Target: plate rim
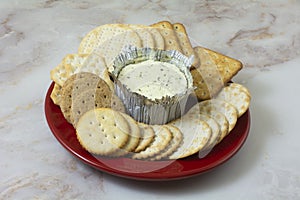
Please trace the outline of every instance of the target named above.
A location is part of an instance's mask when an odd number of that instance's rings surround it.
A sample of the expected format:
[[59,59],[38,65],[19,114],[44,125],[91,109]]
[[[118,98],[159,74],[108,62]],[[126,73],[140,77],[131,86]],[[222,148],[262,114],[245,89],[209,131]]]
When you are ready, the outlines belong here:
[[[105,166],[102,161],[107,161],[107,158],[103,158],[95,159],[99,162],[97,163],[76,151],[63,140],[56,131],[52,121],[51,122],[51,117],[49,112],[50,106],[56,106],[60,110],[59,106],[55,105],[50,97],[52,91],[55,83],[54,84],[53,80],[48,89],[45,97],[44,106],[44,110],[46,118],[47,123],[52,133],[58,142],[70,153],[78,159],[84,163],[96,169],[109,174],[120,177],[137,180],[152,181],[165,181],[182,179],[187,178],[205,173],[221,165],[229,160],[239,151],[246,141],[250,131],[251,118],[249,109],[238,119],[237,123],[242,119],[246,118],[246,125],[244,128],[244,132],[235,146],[228,152],[220,158],[206,166],[198,166],[198,168],[193,168],[189,170],[182,171],[177,174],[162,174],[158,172],[144,173],[132,173],[123,171],[119,171]],[[165,167],[167,168],[173,164],[172,163],[178,164],[184,167],[192,164],[196,164],[202,159],[191,160],[187,158],[183,159],[175,160],[170,164]],[[147,161],[135,160],[128,158],[114,158],[113,157],[114,161],[118,161],[122,162],[127,161],[138,163],[167,162],[170,161]],[[74,129],[64,118],[65,121],[62,123],[67,123],[70,127]],[[221,144],[225,141],[221,141],[217,146]],[[100,163],[99,159],[101,159]],[[226,140],[226,138],[223,139]]]

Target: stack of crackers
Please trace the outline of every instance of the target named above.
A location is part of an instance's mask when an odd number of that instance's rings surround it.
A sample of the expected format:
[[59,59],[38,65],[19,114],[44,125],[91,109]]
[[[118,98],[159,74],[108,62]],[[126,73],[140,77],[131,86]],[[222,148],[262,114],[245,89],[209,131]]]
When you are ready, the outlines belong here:
[[[242,64],[237,60],[200,46],[192,47],[186,30],[183,24],[178,23],[172,24],[166,20],[148,26],[144,25],[120,24],[108,24],[100,26],[89,32],[82,40],[79,46],[78,53],[66,55],[60,64],[51,71],[51,79],[56,83],[50,96],[54,103],[59,106],[66,120],[73,125],[76,130],[77,138],[84,149],[93,154],[102,156],[117,157],[125,156],[135,159],[159,160],[164,159],[179,159],[198,153],[210,150],[227,136],[235,126],[237,121],[249,108],[251,96],[247,88],[240,84],[229,82],[242,68]],[[183,116],[166,124],[160,125],[151,125],[135,121],[126,111],[125,106],[115,93],[114,84],[110,76],[113,69],[113,62],[122,49],[128,45],[166,50],[176,50],[189,57],[194,57],[193,64],[190,70],[193,78],[195,103]]]

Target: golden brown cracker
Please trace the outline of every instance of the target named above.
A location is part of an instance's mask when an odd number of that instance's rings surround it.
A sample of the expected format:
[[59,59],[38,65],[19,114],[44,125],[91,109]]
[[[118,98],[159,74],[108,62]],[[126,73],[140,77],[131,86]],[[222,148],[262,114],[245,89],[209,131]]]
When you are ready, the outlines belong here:
[[112,154],[122,148],[127,142],[129,135],[130,128],[127,122],[120,114],[120,113],[109,108],[99,108],[88,111],[80,118],[76,127],[76,134],[78,139],[80,143],[88,152],[99,155],[104,155],[108,156]]
[[171,23],[167,21],[162,21],[151,25],[151,27],[157,28],[157,29],[160,33],[164,39],[165,43],[164,44],[164,50],[176,50],[182,52],[182,50],[178,40],[176,36],[175,32]]

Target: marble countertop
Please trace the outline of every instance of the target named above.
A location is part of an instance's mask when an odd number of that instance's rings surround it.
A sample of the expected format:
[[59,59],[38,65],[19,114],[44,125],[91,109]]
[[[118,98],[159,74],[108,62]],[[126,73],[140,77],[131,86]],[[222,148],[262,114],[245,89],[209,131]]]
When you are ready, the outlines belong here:
[[[78,1],[68,0],[26,0],[0,1],[0,99],[1,103],[0,116],[0,199],[119,199],[121,194],[122,199],[223,199],[299,199],[300,195],[300,144],[300,135],[297,126],[299,119],[300,86],[298,82],[300,73],[300,2],[296,0],[256,1],[252,0],[234,1],[178,1],[144,0],[140,1],[120,0],[101,1],[91,0]],[[251,127],[249,137],[240,151],[226,163],[205,174],[180,181],[164,182],[142,182],[115,177],[96,170],[84,164],[75,158],[60,145],[51,132],[46,122],[44,112],[44,101],[47,90],[51,82],[49,73],[51,69],[57,65],[66,54],[76,52],[81,39],[88,31],[101,24],[116,23],[151,24],[163,20],[183,23],[186,27],[193,44],[203,46],[241,60],[245,66],[233,80],[240,83],[248,87],[252,95],[251,110]]]

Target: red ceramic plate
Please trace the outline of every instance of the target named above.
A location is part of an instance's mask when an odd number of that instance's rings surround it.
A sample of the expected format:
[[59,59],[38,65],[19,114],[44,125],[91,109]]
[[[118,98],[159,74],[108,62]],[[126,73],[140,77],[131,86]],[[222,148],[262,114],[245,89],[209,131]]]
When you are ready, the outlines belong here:
[[50,97],[54,84],[53,82],[48,90],[45,101],[45,112],[47,121],[50,128],[57,140],[72,154],[80,160],[89,165],[97,169],[107,173],[122,177],[140,180],[172,180],[185,178],[201,174],[216,167],[230,159],[243,145],[248,135],[250,126],[250,115],[249,111],[239,118],[235,127],[230,134],[223,139],[222,142],[217,145],[205,156],[200,159],[198,154],[187,158],[173,161],[149,161],[135,160],[128,158],[109,158],[97,157],[84,150],[78,142],[74,128],[64,118],[59,107],[53,103]]

